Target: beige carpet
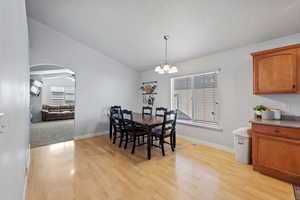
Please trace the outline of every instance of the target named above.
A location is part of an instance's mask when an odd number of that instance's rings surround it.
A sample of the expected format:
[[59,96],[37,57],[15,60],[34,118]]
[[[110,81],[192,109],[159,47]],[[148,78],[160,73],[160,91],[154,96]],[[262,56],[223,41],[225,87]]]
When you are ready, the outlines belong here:
[[298,186],[294,185],[295,199],[296,200],[300,200],[300,186]]
[[35,147],[52,144],[66,141],[71,140],[73,139],[74,127],[74,120],[59,120],[57,121],[53,121],[43,122],[33,123],[31,124],[30,137],[30,141],[31,147]]

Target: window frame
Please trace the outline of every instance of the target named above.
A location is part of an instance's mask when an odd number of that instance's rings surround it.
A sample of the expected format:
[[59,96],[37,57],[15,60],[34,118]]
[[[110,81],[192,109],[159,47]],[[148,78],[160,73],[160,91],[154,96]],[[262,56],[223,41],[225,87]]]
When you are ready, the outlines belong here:
[[179,119],[177,121],[178,123],[188,125],[217,130],[221,131],[222,130],[221,121],[221,111],[220,107],[221,103],[220,92],[220,74],[221,70],[219,69],[215,69],[217,70],[210,70],[212,71],[194,73],[186,75],[181,75],[172,77],[170,80],[171,88],[170,86],[171,93],[170,91],[171,97],[171,109],[175,109],[173,104],[174,100],[174,82],[176,79],[187,78],[192,77],[192,86],[194,87],[193,82],[194,84],[194,77],[203,75],[208,74],[216,73],[217,75],[217,79],[216,98],[217,107],[216,105],[217,114],[216,117],[216,122],[202,121],[200,121],[194,120],[194,88],[192,88],[192,109],[193,111],[192,116],[193,120],[189,120]]

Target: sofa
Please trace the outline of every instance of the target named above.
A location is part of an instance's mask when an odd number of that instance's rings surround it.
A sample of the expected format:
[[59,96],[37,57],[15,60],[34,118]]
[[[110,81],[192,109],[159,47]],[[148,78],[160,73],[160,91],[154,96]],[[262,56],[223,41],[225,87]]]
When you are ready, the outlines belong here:
[[42,121],[62,120],[72,119],[74,119],[75,110],[75,106],[73,105],[44,105],[43,104],[41,114],[42,112]]

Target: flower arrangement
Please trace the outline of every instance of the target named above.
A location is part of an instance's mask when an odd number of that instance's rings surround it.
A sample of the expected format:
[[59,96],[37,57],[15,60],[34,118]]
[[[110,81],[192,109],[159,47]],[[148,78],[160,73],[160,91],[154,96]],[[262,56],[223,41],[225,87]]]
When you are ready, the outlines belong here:
[[147,94],[150,94],[154,92],[154,91],[157,87],[157,85],[154,85],[149,84],[141,86],[141,88],[139,88]]
[[258,118],[262,118],[263,112],[266,113],[266,112],[270,112],[271,110],[272,109],[263,105],[258,105],[253,108],[253,109],[255,112],[255,117]]
[[253,110],[256,111],[260,111],[261,112],[267,110],[268,108],[262,105],[258,105],[254,107]]

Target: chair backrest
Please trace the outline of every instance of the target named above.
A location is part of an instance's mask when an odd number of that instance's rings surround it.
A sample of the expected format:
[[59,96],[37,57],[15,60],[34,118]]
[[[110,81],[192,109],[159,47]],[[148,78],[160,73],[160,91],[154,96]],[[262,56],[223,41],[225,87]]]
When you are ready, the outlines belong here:
[[121,110],[121,106],[115,105],[113,106],[112,107],[111,105],[110,110],[116,109],[117,110]]
[[164,117],[162,127],[162,134],[163,136],[166,132],[166,131],[170,130],[172,135],[176,130],[177,113],[177,110],[170,110],[172,111],[168,111],[164,113]]
[[111,106],[110,109],[110,118],[112,115],[112,111],[117,111],[120,115],[121,113],[121,106],[113,105],[115,106]]
[[115,129],[120,128],[118,129],[122,129],[123,125],[123,116],[121,110],[117,109],[111,109],[110,114],[111,121],[112,125]]
[[126,109],[122,110],[123,119],[126,120],[132,120],[133,118],[133,116],[132,111],[130,111]]
[[125,109],[123,110],[122,111],[122,125],[123,129],[122,129],[125,133],[129,133],[127,131],[131,130],[132,128],[135,124],[135,122],[133,122],[133,112]]
[[164,113],[167,112],[167,108],[161,107],[157,107],[155,112],[155,116],[162,117],[164,117]]
[[148,106],[143,106],[142,110],[142,114],[143,116],[147,115],[152,116],[152,107]]

